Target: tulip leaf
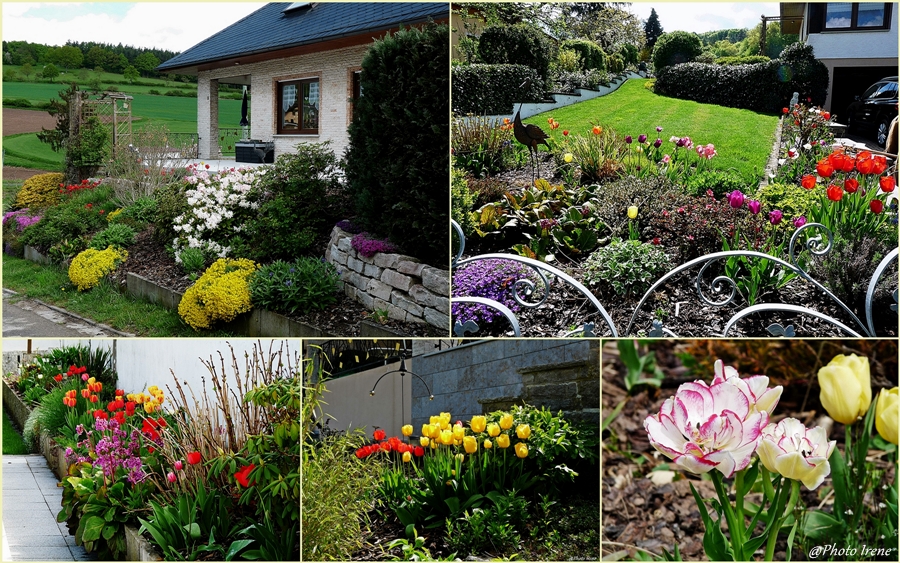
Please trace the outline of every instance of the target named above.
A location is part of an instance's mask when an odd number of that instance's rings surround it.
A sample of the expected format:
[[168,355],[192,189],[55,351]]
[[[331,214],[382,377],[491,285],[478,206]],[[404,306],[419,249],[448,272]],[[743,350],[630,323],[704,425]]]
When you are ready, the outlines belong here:
[[742,482],[743,485],[740,491],[736,491],[736,494],[743,497],[752,490],[754,484],[755,484],[759,471],[758,462],[751,465],[745,472]]
[[791,553],[795,534],[798,527],[798,522],[795,520],[788,535],[787,541],[786,556],[786,560],[789,561],[791,560]]
[[824,540],[830,538],[842,537],[843,523],[832,516],[819,510],[814,510],[806,513],[802,523],[802,532],[809,538],[815,540]]
[[703,501],[692,484],[689,485],[694,496],[704,523],[705,530],[703,542],[704,550],[706,554],[711,561],[719,561],[732,560],[729,547],[728,542],[720,527],[719,522],[711,519]]
[[833,486],[835,497],[835,504],[834,509],[835,513],[841,514],[849,504],[848,491],[849,484],[847,478],[847,468],[843,456],[839,450],[835,448],[830,456],[829,461],[831,469]]

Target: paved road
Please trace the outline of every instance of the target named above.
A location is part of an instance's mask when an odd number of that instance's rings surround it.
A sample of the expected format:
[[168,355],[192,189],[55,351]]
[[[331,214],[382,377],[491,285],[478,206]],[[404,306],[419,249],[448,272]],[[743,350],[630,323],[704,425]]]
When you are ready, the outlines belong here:
[[87,561],[92,559],[81,546],[75,546],[75,539],[69,534],[65,523],[56,523],[56,516],[61,509],[62,489],[57,487],[58,482],[42,455],[3,455],[2,460],[3,527],[2,538],[2,561]]
[[88,320],[68,314],[61,309],[49,307],[39,302],[27,299],[19,299],[17,295],[4,288],[3,293],[2,326],[2,337],[83,337],[121,336],[122,334]]

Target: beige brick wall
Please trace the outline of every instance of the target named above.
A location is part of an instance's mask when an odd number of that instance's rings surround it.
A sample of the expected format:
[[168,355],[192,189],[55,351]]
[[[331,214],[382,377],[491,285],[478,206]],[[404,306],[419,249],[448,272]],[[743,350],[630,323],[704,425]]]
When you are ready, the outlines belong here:
[[[275,141],[275,155],[291,152],[298,143],[331,141],[331,146],[337,156],[341,156],[348,145],[347,127],[350,117],[350,98],[348,92],[352,85],[352,70],[359,68],[368,45],[356,46],[311,54],[200,72],[198,88],[198,129],[201,137],[209,136],[210,120],[209,109],[211,105],[203,96],[209,92],[210,80],[217,80],[221,83],[237,82],[248,75],[251,85],[251,138],[266,141]],[[320,100],[319,131],[317,135],[276,135],[277,81],[303,78],[320,76]],[[200,154],[204,159],[213,157]]]

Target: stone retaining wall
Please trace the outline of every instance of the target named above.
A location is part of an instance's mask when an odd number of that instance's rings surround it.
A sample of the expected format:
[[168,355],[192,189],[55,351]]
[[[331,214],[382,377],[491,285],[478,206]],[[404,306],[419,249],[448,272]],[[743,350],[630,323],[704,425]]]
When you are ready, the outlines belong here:
[[390,318],[406,322],[428,323],[449,332],[450,290],[450,272],[422,264],[418,259],[400,254],[378,253],[371,257],[361,256],[351,245],[352,234],[335,226],[326,253],[326,260],[334,265],[340,273],[343,289],[346,294],[370,310],[385,310]]

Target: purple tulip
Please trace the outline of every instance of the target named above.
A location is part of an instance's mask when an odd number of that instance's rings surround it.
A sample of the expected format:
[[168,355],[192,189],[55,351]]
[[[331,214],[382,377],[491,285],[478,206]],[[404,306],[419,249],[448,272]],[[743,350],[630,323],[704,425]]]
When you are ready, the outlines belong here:
[[783,212],[777,209],[769,212],[769,220],[772,225],[778,225],[783,219]]
[[742,207],[744,200],[744,195],[740,190],[736,190],[727,195],[730,206],[735,209]]
[[645,134],[641,134],[638,138],[638,142],[642,144],[646,142],[647,141],[647,137]]
[[625,137],[625,141],[627,144],[631,144],[633,141],[633,140],[632,136],[628,135]]
[[661,126],[657,126],[656,129],[658,133],[661,132],[662,132],[663,128]]
[[747,203],[748,208],[751,212],[751,213],[755,215],[759,213],[761,209],[761,205],[760,201],[756,200],[752,200]]
[[807,221],[805,217],[806,216],[800,216],[796,218],[795,218],[793,222],[794,226],[798,229],[805,225]]
[[660,148],[662,142],[661,138],[657,138],[653,145],[656,148]]

